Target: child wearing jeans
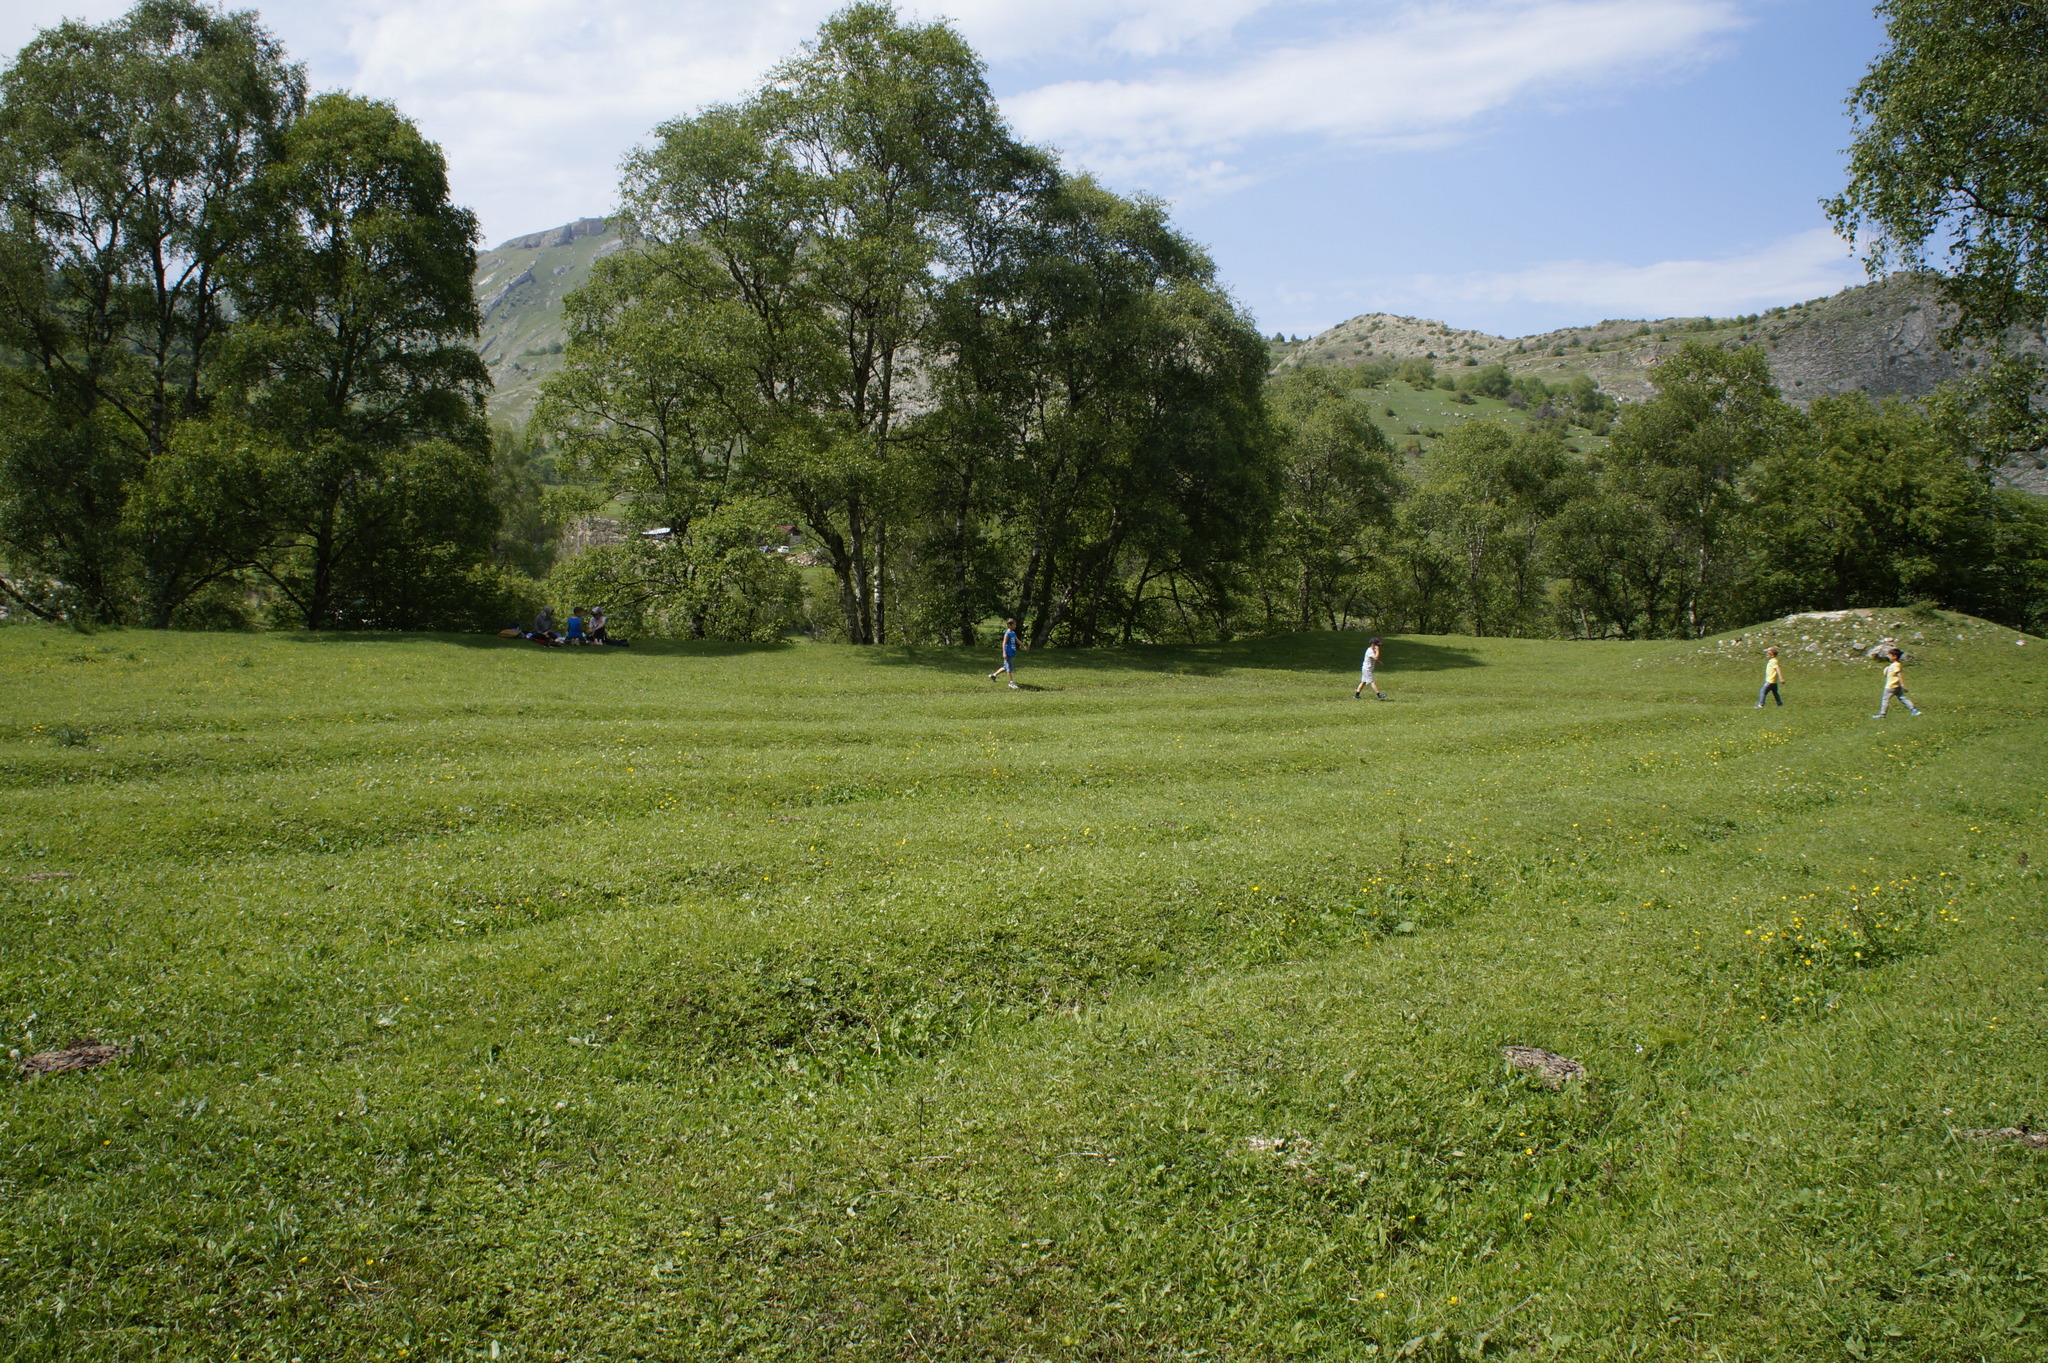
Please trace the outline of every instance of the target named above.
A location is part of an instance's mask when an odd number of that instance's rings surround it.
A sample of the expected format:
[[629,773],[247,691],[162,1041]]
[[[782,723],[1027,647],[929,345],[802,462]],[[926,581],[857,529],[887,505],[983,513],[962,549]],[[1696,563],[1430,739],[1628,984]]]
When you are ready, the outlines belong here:
[[1883,719],[1890,703],[1895,697],[1915,716],[1922,714],[1908,697],[1903,681],[1903,653],[1898,647],[1889,649],[1889,662],[1884,673],[1884,688],[1881,696],[1880,709],[1872,718]]
[[1779,687],[1782,680],[1782,671],[1778,656],[1779,650],[1774,646],[1766,649],[1766,664],[1763,684],[1759,693],[1759,698],[1755,708],[1765,708],[1766,697],[1775,700],[1778,706],[1782,708],[1783,702]]

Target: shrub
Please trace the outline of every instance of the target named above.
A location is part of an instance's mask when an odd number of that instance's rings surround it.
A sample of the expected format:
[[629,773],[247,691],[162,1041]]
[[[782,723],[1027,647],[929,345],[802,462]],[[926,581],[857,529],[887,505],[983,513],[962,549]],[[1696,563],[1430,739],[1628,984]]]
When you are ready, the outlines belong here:
[[593,548],[558,565],[547,581],[548,594],[566,606],[603,606],[615,633],[764,643],[780,637],[796,624],[801,600],[801,579],[783,555],[762,552],[769,516],[749,504],[729,505],[702,517],[672,539],[635,539],[626,543]]

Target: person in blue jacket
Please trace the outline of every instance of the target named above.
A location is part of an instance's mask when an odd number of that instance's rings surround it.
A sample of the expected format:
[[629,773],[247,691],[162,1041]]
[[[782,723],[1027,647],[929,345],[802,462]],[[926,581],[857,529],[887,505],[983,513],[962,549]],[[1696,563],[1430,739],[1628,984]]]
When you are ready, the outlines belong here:
[[573,644],[580,644],[585,643],[583,613],[581,607],[573,608],[567,623],[566,642]]
[[1002,659],[999,669],[989,674],[989,679],[993,681],[1002,676],[1007,676],[1010,689],[1019,689],[1014,679],[1014,663],[1019,645],[1015,618],[1007,618],[1005,622],[1005,628],[1001,643]]

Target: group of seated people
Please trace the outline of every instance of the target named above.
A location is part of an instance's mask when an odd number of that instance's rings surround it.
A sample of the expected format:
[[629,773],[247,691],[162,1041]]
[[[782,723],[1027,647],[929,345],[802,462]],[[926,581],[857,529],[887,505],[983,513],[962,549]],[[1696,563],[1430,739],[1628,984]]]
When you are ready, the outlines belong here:
[[558,632],[551,607],[543,606],[537,615],[530,631],[506,630],[505,634],[522,634],[528,640],[550,646],[595,644],[618,645],[625,641],[614,639],[609,635],[605,611],[600,607],[586,614],[580,606],[572,609],[564,629]]

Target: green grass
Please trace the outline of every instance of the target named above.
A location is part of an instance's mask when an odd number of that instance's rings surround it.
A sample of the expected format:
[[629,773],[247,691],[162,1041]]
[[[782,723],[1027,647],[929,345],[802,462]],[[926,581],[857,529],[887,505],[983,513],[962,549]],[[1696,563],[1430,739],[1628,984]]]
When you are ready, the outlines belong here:
[[[1376,389],[1355,391],[1354,396],[1363,403],[1394,449],[1399,450],[1414,442],[1427,452],[1438,437],[1469,421],[1480,420],[1501,421],[1518,428],[1529,425],[1529,413],[1502,400],[1474,395],[1469,405],[1456,400],[1456,393],[1438,388],[1415,388],[1400,380],[1389,380]],[[1605,450],[1609,439],[1573,426],[1566,434],[1566,445],[1577,453],[1595,454]],[[1452,366],[1444,371],[1452,377],[1471,372]]]
[[[2048,1155],[1950,1134],[2048,1118],[2048,926],[2036,862],[2047,791],[2042,643],[1954,622],[1926,632],[1909,678],[1927,716],[1872,722],[1876,665],[1803,666],[1793,625],[1785,709],[1752,709],[1760,664],[1748,648],[1459,639],[1391,640],[1381,704],[1351,700],[1360,639],[1330,634],[1207,647],[1025,656],[1020,692],[990,686],[985,657],[944,650],[682,646],[576,651],[453,637],[197,636],[0,628],[0,1025],[23,1054],[90,1034],[134,1046],[118,1065],[8,1084],[0,1118],[0,1358],[2038,1359],[2048,1345]],[[1591,1078],[1552,1093],[1502,1066],[1509,1041],[1580,1058]]]

